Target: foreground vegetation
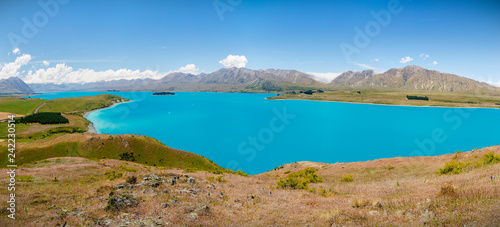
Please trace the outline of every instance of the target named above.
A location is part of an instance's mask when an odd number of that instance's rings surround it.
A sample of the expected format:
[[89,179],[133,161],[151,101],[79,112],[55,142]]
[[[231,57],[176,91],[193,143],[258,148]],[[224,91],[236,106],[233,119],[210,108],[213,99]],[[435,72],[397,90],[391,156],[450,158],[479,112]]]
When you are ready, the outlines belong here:
[[[260,226],[425,226],[493,226],[500,222],[500,189],[499,185],[500,162],[496,161],[500,154],[500,146],[466,152],[430,157],[391,158],[364,162],[329,164],[324,163],[302,162],[286,164],[269,172],[252,176],[204,171],[193,172],[174,168],[157,167],[113,159],[89,159],[73,157],[63,157],[27,162],[18,168],[17,201],[19,209],[15,222],[6,217],[6,209],[1,207],[0,226],[7,226],[71,226],[156,226],[160,225],[187,226],[239,226],[243,225]],[[440,174],[438,170],[450,161],[475,163],[480,162],[484,164],[463,171],[458,174]],[[7,200],[7,188],[3,186],[0,190],[0,199]],[[97,144],[107,140],[106,135],[95,139]],[[9,179],[4,175],[0,180],[5,185]],[[121,141],[121,136],[113,136],[113,141]]]
[[338,90],[334,91],[327,91],[310,94],[297,93],[295,94],[290,93],[269,98],[270,99],[301,99],[306,100],[329,101],[378,104],[395,105],[422,106],[462,107],[477,107],[500,108],[500,94],[490,93],[492,94],[466,93],[456,93],[450,92],[446,93],[440,92],[411,92],[389,91],[365,90],[361,91],[351,90]]

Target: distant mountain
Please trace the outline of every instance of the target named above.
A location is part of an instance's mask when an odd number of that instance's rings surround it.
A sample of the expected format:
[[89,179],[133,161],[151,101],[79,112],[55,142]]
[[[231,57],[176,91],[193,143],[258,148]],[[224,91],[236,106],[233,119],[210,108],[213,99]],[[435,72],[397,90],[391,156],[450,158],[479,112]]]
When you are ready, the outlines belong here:
[[416,66],[409,66],[402,68],[393,68],[383,73],[377,74],[372,70],[358,71],[346,71],[327,84],[321,83],[314,79],[312,75],[296,70],[266,69],[268,70],[253,70],[245,68],[223,68],[209,74],[201,74],[197,75],[177,72],[167,74],[158,80],[148,79],[104,81],[84,84],[30,84],[36,92],[59,91],[100,91],[111,90],[132,91],[136,90],[153,91],[226,91],[236,92],[241,91],[278,91],[312,89],[336,89],[340,87],[360,89],[376,89],[418,91],[455,92],[488,91],[500,91],[500,89],[481,82],[451,74],[426,69]]
[[9,78],[0,80],[0,94],[31,94],[35,92],[22,80],[17,77],[11,77]]
[[448,92],[468,92],[480,90],[500,90],[497,88],[488,84],[452,74],[442,73],[438,71],[425,69],[418,66],[413,65],[402,68],[393,68],[383,73],[375,74],[373,70],[367,70],[359,72],[348,71],[343,73],[333,80],[329,85],[346,86],[356,88],[370,88],[387,89],[413,91],[425,91]]

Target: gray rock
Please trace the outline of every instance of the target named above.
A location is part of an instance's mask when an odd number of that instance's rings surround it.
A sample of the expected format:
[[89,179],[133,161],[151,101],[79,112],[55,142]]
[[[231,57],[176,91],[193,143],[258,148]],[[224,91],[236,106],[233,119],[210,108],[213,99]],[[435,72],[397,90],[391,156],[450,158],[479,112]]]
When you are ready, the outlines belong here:
[[420,218],[420,222],[425,225],[431,224],[432,222],[436,217],[435,213],[426,209],[423,209],[422,214]]
[[126,184],[121,184],[113,186],[114,189],[132,189],[133,187],[134,186],[128,183],[124,183]]
[[154,188],[159,186],[161,184],[158,182],[154,182],[149,185]]
[[196,183],[196,182],[195,178],[189,177],[187,180],[188,183]]
[[161,207],[166,208],[170,206],[170,204],[168,203],[163,203],[162,202]]

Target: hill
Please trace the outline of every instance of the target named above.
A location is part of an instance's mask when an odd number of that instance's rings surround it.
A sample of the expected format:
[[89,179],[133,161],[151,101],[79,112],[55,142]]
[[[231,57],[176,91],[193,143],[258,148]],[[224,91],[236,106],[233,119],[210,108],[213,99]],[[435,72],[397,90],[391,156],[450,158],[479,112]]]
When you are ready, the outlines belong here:
[[11,78],[4,79],[0,79],[0,95],[5,94],[33,94],[34,92],[25,82],[17,77],[9,77]]
[[[109,159],[89,159],[74,157],[58,157],[23,164],[17,171],[17,187],[21,192],[16,198],[17,207],[23,207],[17,211],[17,220],[8,220],[4,202],[0,226],[38,226],[41,222],[48,226],[77,226],[81,225],[96,226],[159,226],[163,225],[182,226],[238,226],[242,223],[252,226],[494,226],[500,222],[500,190],[498,186],[500,177],[500,147],[496,146],[472,151],[431,157],[390,158],[364,162],[330,164],[326,163],[300,162],[286,164],[266,173],[250,176],[244,176],[228,173],[216,174],[205,171],[189,172],[175,168],[153,167],[132,162]],[[131,136],[113,136],[111,141],[106,136],[86,135],[79,147],[93,147],[100,143],[119,145],[125,142],[131,142]],[[314,178],[318,180],[306,185],[305,189],[277,188],[279,182],[303,181]],[[0,187],[0,199],[7,202],[9,194],[6,187]],[[59,148],[57,152],[75,154],[75,149]],[[146,138],[137,138],[147,144],[156,144]],[[0,179],[2,184],[8,184],[9,178],[5,176]],[[67,148],[72,146],[60,145]]]
[[445,92],[481,92],[494,91],[499,92],[500,88],[495,87],[488,84],[452,74],[444,73],[438,71],[425,69],[418,66],[413,65],[397,69],[398,68],[393,68],[383,73],[375,74],[373,70],[367,70],[359,72],[348,71],[343,73],[333,80],[329,85],[344,86],[351,87],[357,89],[364,89],[368,88],[381,89],[388,89],[406,91],[422,91]]

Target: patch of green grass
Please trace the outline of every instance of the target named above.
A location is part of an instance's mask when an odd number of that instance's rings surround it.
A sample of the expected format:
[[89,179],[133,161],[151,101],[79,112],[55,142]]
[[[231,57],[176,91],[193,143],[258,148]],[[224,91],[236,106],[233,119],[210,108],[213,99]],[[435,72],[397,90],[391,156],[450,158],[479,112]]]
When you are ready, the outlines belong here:
[[207,181],[212,182],[226,182],[228,181],[224,179],[223,176],[219,176],[214,178],[213,176],[211,177],[207,177],[207,179],[206,177]]
[[1,112],[7,112],[17,114],[28,115],[32,113],[38,106],[47,101],[48,100],[40,99],[30,99],[18,98],[10,97],[6,97],[4,98],[0,98],[0,108]]
[[[16,163],[20,165],[55,157],[81,157],[99,160],[103,158],[119,160],[122,153],[133,153],[135,158],[135,162],[152,166],[161,166],[169,168],[190,169],[194,171],[220,171],[224,173],[233,173],[234,171],[222,168],[211,161],[199,155],[170,148],[155,139],[143,136],[136,136],[134,137],[121,135],[117,135],[112,141],[105,138],[94,137],[92,141],[88,140],[84,140],[77,142],[60,142],[44,147],[26,148],[17,152]],[[0,145],[0,156],[6,156],[7,147]],[[7,159],[0,159],[0,165],[7,165]]]
[[320,176],[316,174],[316,169],[312,168],[306,168],[306,169],[296,172],[288,174],[286,178],[284,179],[281,178],[276,182],[277,184],[276,188],[289,189],[306,189],[308,184],[310,183],[314,183],[323,182],[323,180]]
[[90,96],[70,98],[64,98],[51,100],[54,102],[47,103],[39,109],[39,112],[59,112],[63,113],[72,112],[80,114],[93,110],[98,109],[104,108],[112,105],[113,101],[121,100],[122,98],[115,95],[104,94],[96,96]]
[[[0,138],[7,138],[8,134],[9,134],[8,129],[8,123],[6,122],[2,122],[4,123],[0,123]],[[15,132],[16,136],[25,131],[29,128],[29,125],[25,124],[15,124],[15,128],[16,130]]]
[[106,171],[105,174],[107,179],[111,181],[113,181],[113,180],[121,178],[124,175],[120,172],[115,172],[114,170],[112,171]]
[[354,181],[353,176],[352,174],[347,174],[349,175],[346,175],[340,178],[340,181],[343,182],[350,182]]
[[25,175],[17,175],[16,177],[18,182],[31,182],[35,179],[34,178],[33,176]]
[[121,165],[117,167],[118,170],[126,172],[137,172],[138,170],[136,168],[124,166],[125,165]]

